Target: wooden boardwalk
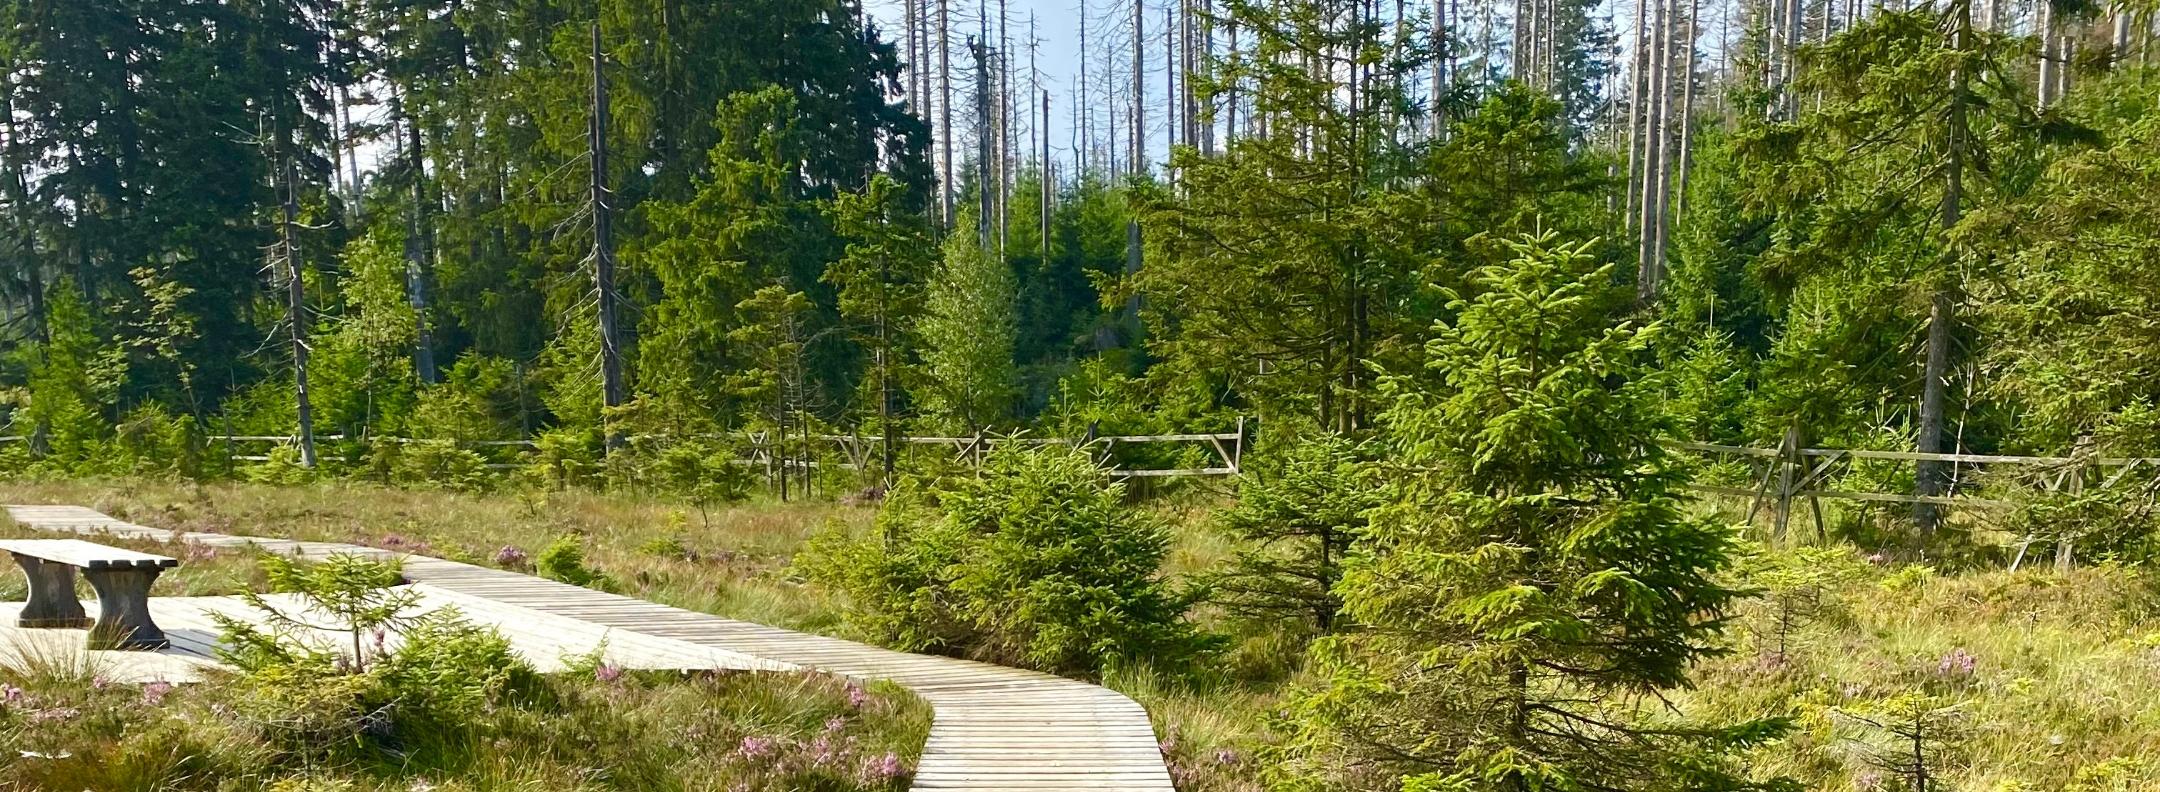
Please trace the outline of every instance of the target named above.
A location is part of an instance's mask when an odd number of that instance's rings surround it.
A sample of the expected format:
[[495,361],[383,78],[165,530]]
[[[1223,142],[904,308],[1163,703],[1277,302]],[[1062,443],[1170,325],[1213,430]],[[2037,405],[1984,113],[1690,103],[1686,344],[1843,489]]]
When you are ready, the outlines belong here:
[[910,654],[699,613],[490,568],[351,545],[171,531],[132,524],[77,506],[6,506],[13,520],[39,530],[187,541],[212,546],[254,545],[269,551],[310,559],[347,552],[402,559],[407,579],[445,592],[627,633],[728,652],[727,657],[749,658],[865,679],[886,679],[908,688],[931,704],[936,715],[912,787],[919,790],[1128,790],[1132,792],[1170,792],[1174,789],[1145,709],[1123,695],[1098,686],[1044,674],[958,659]]

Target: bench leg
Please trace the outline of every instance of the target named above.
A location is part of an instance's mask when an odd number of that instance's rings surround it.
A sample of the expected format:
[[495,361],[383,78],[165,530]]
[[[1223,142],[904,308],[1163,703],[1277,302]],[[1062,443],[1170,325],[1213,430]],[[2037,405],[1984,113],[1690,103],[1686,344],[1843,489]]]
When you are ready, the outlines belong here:
[[166,636],[152,621],[147,605],[152,584],[163,570],[158,568],[132,569],[92,569],[83,571],[85,576],[97,592],[100,604],[100,614],[89,635],[88,648],[95,650],[123,649],[128,650],[154,650],[167,648],[170,644]]
[[76,595],[74,567],[64,564],[48,562],[31,556],[13,554],[16,561],[26,573],[29,583],[28,599],[19,615],[18,626],[24,628],[53,628],[84,629],[92,625]]

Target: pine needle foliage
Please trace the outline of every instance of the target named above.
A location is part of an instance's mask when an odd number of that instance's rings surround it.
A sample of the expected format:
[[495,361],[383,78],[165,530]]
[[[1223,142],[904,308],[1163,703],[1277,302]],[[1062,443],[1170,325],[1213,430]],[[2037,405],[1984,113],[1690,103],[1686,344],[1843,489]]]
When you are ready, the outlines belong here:
[[1472,272],[1473,293],[1451,300],[1458,319],[1437,325],[1424,348],[1426,371],[1387,376],[1382,430],[1398,472],[1335,590],[1360,629],[1315,643],[1319,680],[1290,704],[1287,770],[1358,789],[1457,790],[1725,790],[1781,787],[1745,780],[1730,757],[1784,730],[1778,718],[1728,725],[1688,724],[1656,712],[1660,694],[1686,686],[1691,662],[1714,654],[1739,592],[1719,581],[1733,555],[1731,531],[1688,513],[1680,489],[1685,475],[1655,443],[1670,423],[1661,411],[1659,382],[1644,370],[1660,326],[1611,321],[1619,293],[1613,267],[1548,236],[1509,242],[1512,260]]

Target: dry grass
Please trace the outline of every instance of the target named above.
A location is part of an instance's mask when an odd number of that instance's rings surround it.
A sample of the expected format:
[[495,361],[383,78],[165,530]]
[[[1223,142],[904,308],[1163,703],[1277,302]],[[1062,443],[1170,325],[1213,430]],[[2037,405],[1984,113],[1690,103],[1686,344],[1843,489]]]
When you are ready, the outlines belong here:
[[[1942,578],[1910,570],[1884,573],[1836,591],[1837,611],[1802,628],[1790,657],[1781,663],[1751,637],[1743,637],[1734,654],[1699,669],[1699,688],[1685,704],[1695,713],[1731,716],[1788,711],[1799,720],[1797,733],[1754,758],[1760,773],[1790,775],[1817,789],[1860,789],[1883,777],[1861,745],[1870,735],[1841,714],[1905,693],[1928,693],[1954,712],[1952,734],[1935,769],[1946,788],[1992,792],[2063,789],[2090,792],[2160,789],[2160,590],[2148,572],[2101,566],[2061,575],[2051,571],[1981,572]],[[1970,674],[1943,660],[1959,650],[1978,658]]]
[[857,531],[869,526],[872,510],[825,503],[755,502],[706,510],[661,499],[583,492],[473,494],[397,489],[368,483],[335,481],[290,487],[240,483],[201,484],[123,479],[103,481],[0,481],[0,502],[84,505],[128,521],[166,529],[354,543],[492,565],[506,547],[530,557],[561,535],[582,536],[590,564],[609,577],[621,593],[690,609],[811,632],[836,631],[839,603],[787,576],[787,559],[809,536],[833,524]]

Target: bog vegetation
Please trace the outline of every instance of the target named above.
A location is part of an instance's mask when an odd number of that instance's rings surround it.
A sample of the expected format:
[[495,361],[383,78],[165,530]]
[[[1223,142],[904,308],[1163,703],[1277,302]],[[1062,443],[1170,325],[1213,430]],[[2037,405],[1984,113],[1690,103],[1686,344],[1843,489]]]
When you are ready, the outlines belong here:
[[[2157,782],[2153,482],[2159,454],[2160,51],[2150,2],[1752,0],[1387,4],[1350,0],[1082,3],[1080,56],[1061,121],[1007,5],[758,0],[721,4],[501,0],[254,0],[226,4],[0,1],[0,202],[0,470],[12,496],[128,506],[144,521],[248,520],[286,533],[458,557],[729,615],[1105,681],[1149,702],[1180,784],[1197,789],[2133,789]],[[1036,440],[1222,432],[1257,418],[1256,449],[1231,484],[1109,480],[1097,445]],[[1768,492],[1775,471],[1689,453],[1702,444],[1883,453],[1796,471],[1808,491],[1874,498],[1781,503],[1773,529],[1740,492]],[[2048,457],[2045,488],[1954,455]],[[474,673],[504,684],[445,704],[446,720],[521,688],[519,673]],[[249,674],[310,665],[247,641]],[[1183,452],[1151,447],[1108,460],[1197,467]],[[487,655],[485,640],[436,624],[460,660]],[[396,686],[392,661],[335,683]],[[877,507],[762,502],[839,494]],[[901,437],[963,438],[959,458]],[[265,585],[303,585],[302,571],[271,569]]]
[[[261,559],[270,590],[298,596],[274,603],[252,591],[244,597],[264,617],[257,623],[216,615],[222,627],[220,658],[233,670],[192,685],[117,683],[106,678],[105,658],[53,652],[31,644],[0,648],[0,737],[10,749],[0,760],[0,784],[12,789],[400,790],[423,784],[438,789],[696,789],[722,780],[744,790],[903,790],[928,724],[928,709],[905,693],[810,674],[760,675],[735,672],[633,672],[608,664],[604,645],[588,656],[567,658],[563,673],[538,675],[496,630],[466,621],[454,608],[422,612],[398,583],[396,564],[337,554],[312,565],[267,555]],[[302,637],[326,625],[346,630],[349,643]],[[380,638],[386,628],[399,631],[394,649]]]

